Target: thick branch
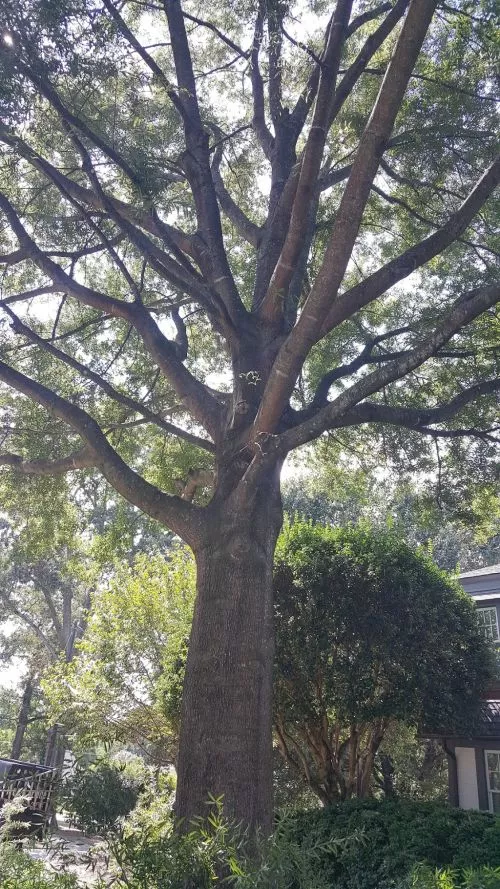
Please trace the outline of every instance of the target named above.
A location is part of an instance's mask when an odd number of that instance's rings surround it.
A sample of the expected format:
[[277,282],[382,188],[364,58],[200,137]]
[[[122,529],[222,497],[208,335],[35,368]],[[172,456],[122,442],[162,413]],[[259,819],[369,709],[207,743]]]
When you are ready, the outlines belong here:
[[252,125],[264,153],[268,160],[272,159],[274,139],[266,124],[263,79],[260,71],[259,56],[263,35],[264,13],[264,2],[260,2],[255,24],[253,42],[250,59],[250,70],[253,100],[253,114]]
[[268,86],[269,108],[276,135],[282,128],[282,117],[283,113],[282,94],[282,32],[281,28],[282,12],[278,4],[268,3],[267,8],[268,42],[268,55],[269,71]]
[[[369,62],[385,40],[393,30],[404,14],[409,4],[409,0],[398,0],[382,23],[367,39],[355,60],[344,75],[336,90],[330,113],[330,125],[337,116],[342,106],[352,91],[354,86]],[[381,14],[382,6],[377,13]],[[382,4],[387,8],[388,4]]]
[[461,236],[471,221],[486,201],[500,181],[500,156],[491,165],[456,212],[452,214],[447,222],[434,233],[390,262],[357,285],[339,296],[334,302],[322,327],[322,336],[387,291],[392,286],[412,273],[440,253]]
[[31,476],[55,476],[86,468],[95,468],[96,465],[95,458],[87,447],[84,448],[66,457],[53,460],[45,459],[25,460],[19,455],[12,453],[6,453],[0,454],[0,466],[6,466],[10,467],[20,474]]
[[100,375],[56,347],[49,341],[42,338],[26,325],[12,312],[4,306],[12,320],[14,331],[27,339],[70,367],[86,379],[90,380],[116,402],[122,404],[134,413],[138,413],[147,420],[168,433],[184,440],[211,453],[215,450],[214,445],[208,440],[195,435],[165,420],[159,415],[148,409],[146,405],[128,396],[116,389]]
[[309,216],[309,209],[314,197],[328,130],[328,122],[331,104],[331,95],[335,85],[347,26],[352,6],[352,0],[338,0],[322,60],[322,67],[312,123],[304,152],[287,235],[267,293],[260,308],[260,314],[269,321],[277,320],[283,314],[283,306],[299,255],[307,228]]
[[[429,429],[429,427],[453,419],[463,408],[483,395],[488,395],[500,391],[500,379],[494,379],[479,383],[464,390],[447,403],[431,408],[426,407],[414,408],[391,406],[383,403],[363,402],[343,417],[342,426],[353,425],[364,423],[381,423],[400,426],[420,431],[439,434],[440,430]],[[463,435],[465,430],[457,430]],[[482,430],[476,430],[479,435]],[[455,431],[449,430],[450,434]]]
[[179,0],[163,0],[171,39],[177,79],[179,99],[183,110],[182,118],[186,147],[182,160],[191,188],[195,204],[199,230],[206,242],[207,249],[201,258],[209,282],[220,295],[235,326],[245,314],[244,306],[240,299],[226,255],[218,203],[210,167],[209,144],[208,134],[203,126],[198,101],[190,51],[183,14]]
[[372,9],[360,14],[350,22],[347,32],[347,37],[350,37],[361,27],[368,22],[382,15],[387,12],[390,12],[392,8],[390,2],[384,2]]
[[177,489],[182,499],[191,502],[199,488],[210,487],[214,487],[215,475],[212,470],[204,469],[190,469],[186,480],[179,479],[177,483]]
[[148,482],[128,466],[109,443],[96,421],[85,411],[55,393],[46,387],[0,361],[0,380],[43,407],[50,413],[70,426],[84,440],[86,452],[112,486],[127,500],[183,538],[190,546],[194,543],[201,530],[201,517],[193,506],[177,497],[168,495]]
[[[352,410],[367,397],[382,390],[387,385],[406,376],[434,355],[461,329],[500,300],[500,283],[475,289],[462,296],[455,301],[443,320],[430,335],[424,338],[419,345],[391,363],[367,375],[341,394],[326,406],[318,410],[311,418],[280,436],[281,446],[289,450],[312,440],[329,428],[343,426],[347,416],[352,416]],[[345,425],[353,425],[350,421]]]
[[132,46],[153,74],[156,79],[165,88],[167,93],[177,108],[179,107],[179,100],[172,85],[168,80],[164,72],[135,36],[119,13],[117,9],[110,0],[103,0],[104,5],[128,43]]
[[298,322],[283,345],[273,367],[255,424],[256,432],[273,433],[291,394],[303,363],[313,344],[320,338],[321,330],[332,296],[336,294],[344,276],[358,232],[364,210],[385,144],[390,135],[412,71],[417,59],[435,8],[437,0],[411,0],[410,7],[393,55],[370,118],[362,136],[322,264]]
[[28,234],[11,204],[4,195],[0,192],[0,207],[4,212],[20,244],[39,268],[47,274],[56,285],[82,303],[128,321],[132,324],[141,336],[150,353],[169,380],[186,407],[205,427],[213,437],[218,438],[221,408],[202,383],[193,377],[177,356],[176,346],[165,337],[145,307],[136,303],[132,304],[111,297],[81,284],[64,272],[61,268],[42,252]]

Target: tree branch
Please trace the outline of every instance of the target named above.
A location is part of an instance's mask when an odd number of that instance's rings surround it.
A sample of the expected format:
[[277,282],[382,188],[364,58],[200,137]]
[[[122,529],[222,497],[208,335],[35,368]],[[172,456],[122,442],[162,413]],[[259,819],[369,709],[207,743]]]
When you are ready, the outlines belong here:
[[[500,283],[473,290],[459,297],[453,304],[443,320],[430,335],[424,338],[419,345],[391,363],[367,375],[315,413],[312,417],[278,437],[280,448],[287,450],[303,444],[313,439],[329,428],[338,428],[343,426],[346,418],[363,399],[381,390],[390,383],[402,378],[436,354],[458,331],[500,300]],[[353,425],[350,421],[345,425]]]
[[[334,121],[345,101],[352,92],[354,86],[365,69],[368,63],[403,16],[409,4],[409,0],[398,0],[392,9],[389,4],[382,4],[378,9],[377,15],[381,14],[384,7],[390,10],[388,15],[378,28],[367,39],[355,60],[347,70],[339,84],[335,94],[330,112],[329,126]],[[376,17],[374,9],[370,14],[360,15],[358,20],[363,18],[367,21]]]
[[255,23],[253,41],[250,59],[250,73],[252,86],[253,106],[253,114],[252,125],[261,146],[267,159],[271,162],[274,145],[274,139],[266,124],[263,79],[260,71],[259,60],[259,55],[263,37],[264,11],[264,3],[259,0],[259,7]]
[[500,155],[491,165],[456,212],[452,214],[446,223],[434,233],[381,268],[354,287],[337,297],[332,306],[323,324],[321,334],[324,335],[384,293],[396,283],[409,275],[440,253],[461,236],[473,218],[486,201],[500,181]]
[[[346,425],[350,425],[351,418],[353,423],[371,423],[375,422],[401,426],[413,429],[421,429],[452,419],[467,405],[481,396],[492,394],[500,390],[500,378],[484,381],[462,391],[447,403],[431,408],[426,407],[416,408],[411,408],[392,406],[382,403],[363,402],[347,414],[343,419]],[[438,434],[439,430],[430,430],[424,430]],[[463,430],[459,431],[463,434]]]
[[183,11],[184,18],[210,30],[223,42],[237,54],[242,58],[247,59],[249,56],[250,52],[244,50],[237,44],[233,41],[211,22],[205,20]]
[[161,522],[184,539],[189,545],[193,544],[200,535],[202,519],[195,507],[178,497],[168,495],[148,482],[128,466],[109,443],[98,424],[87,412],[58,395],[46,387],[0,361],[0,381],[24,395],[70,426],[85,441],[85,452],[113,487],[127,500],[155,519]]
[[203,126],[198,101],[190,51],[183,14],[179,0],[163,0],[171,39],[177,79],[179,100],[183,111],[182,118],[186,147],[182,157],[182,163],[190,184],[195,204],[199,229],[206,241],[207,248],[201,258],[209,282],[221,296],[231,319],[236,329],[238,322],[246,313],[234,281],[225,250],[218,203],[210,167],[209,144],[208,134]]
[[355,373],[364,366],[372,361],[372,355],[374,347],[387,340],[408,332],[411,328],[407,326],[380,334],[370,339],[358,356],[348,363],[332,369],[326,373],[318,384],[311,406],[312,409],[322,406],[326,402],[329,390],[335,381],[344,377]]
[[372,9],[360,14],[350,22],[347,32],[347,38],[349,38],[361,27],[368,22],[382,15],[386,12],[390,12],[392,8],[391,3],[385,2],[380,4]]
[[0,191],[0,207],[4,212],[21,246],[37,266],[49,276],[56,285],[82,303],[128,321],[133,325],[142,338],[148,350],[170,382],[181,399],[194,418],[199,420],[215,440],[219,434],[222,409],[203,384],[192,375],[178,358],[175,345],[166,338],[145,307],[136,303],[132,304],[114,298],[81,284],[72,278],[40,250],[28,234],[8,199]]
[[17,617],[31,629],[35,635],[42,643],[49,653],[52,659],[58,653],[55,645],[53,645],[45,635],[42,630],[31,617],[19,608],[3,590],[0,590],[0,598],[13,615]]
[[[90,206],[97,211],[104,211],[105,207],[100,198],[90,189],[83,187],[61,172],[20,138],[12,134],[0,123],[0,140],[14,149],[27,161],[57,186],[62,193],[66,192],[77,200]],[[170,244],[174,244],[181,251],[187,255],[196,258],[196,238],[186,234],[162,221],[154,214],[135,207],[107,194],[107,198],[122,217]]]
[[270,375],[255,424],[255,433],[273,433],[292,392],[301,367],[312,346],[321,337],[321,329],[332,298],[336,294],[344,276],[383,150],[392,130],[396,116],[404,96],[410,75],[416,62],[436,5],[437,0],[411,0],[407,16],[372,113],[362,136],[322,264],[299,319],[281,348]]
[[217,196],[221,207],[223,211],[238,231],[253,247],[258,248],[262,234],[260,226],[251,221],[236,203],[226,188],[220,172],[220,167],[223,157],[223,145],[219,144],[214,153],[214,157],[212,163],[212,175]]
[[338,0],[323,57],[317,97],[310,130],[304,151],[287,234],[281,253],[272,276],[268,290],[260,307],[260,315],[268,321],[272,322],[281,318],[288,290],[301,249],[309,218],[309,209],[315,195],[316,185],[327,135],[332,93],[334,89],[348,22],[352,6],[352,0]]
[[82,469],[96,467],[95,458],[87,447],[84,448],[68,456],[54,460],[45,459],[25,460],[19,455],[12,453],[6,453],[0,454],[0,466],[6,466],[14,469],[17,473],[30,476],[55,476]]
[[18,58],[15,63],[19,71],[26,76],[55,110],[59,114],[60,118],[78,130],[86,137],[140,189],[141,183],[137,174],[112,146],[96,133],[83,121],[66,107],[56,91],[52,86],[47,78],[34,72]]
[[56,347],[50,342],[44,339],[26,325],[7,307],[2,306],[12,319],[14,332],[25,337],[31,342],[46,351],[58,360],[63,362],[85,378],[90,380],[116,402],[122,404],[134,413],[138,413],[148,421],[168,433],[184,440],[211,453],[215,452],[214,445],[208,440],[195,435],[165,420],[159,415],[148,409],[144,404],[128,396],[116,389],[100,375]]

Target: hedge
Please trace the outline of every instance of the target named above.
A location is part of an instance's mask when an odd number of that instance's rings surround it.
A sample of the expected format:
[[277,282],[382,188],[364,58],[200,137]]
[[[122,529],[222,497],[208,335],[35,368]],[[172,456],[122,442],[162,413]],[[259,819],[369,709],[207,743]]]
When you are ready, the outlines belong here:
[[350,845],[338,856],[326,856],[321,868],[322,874],[337,889],[399,889],[402,879],[418,864],[436,868],[461,871],[486,867],[500,868],[500,817],[473,811],[466,811],[433,802],[354,800],[321,810],[308,811],[297,816],[297,831],[302,836],[313,834],[319,841],[352,836],[355,831],[362,832],[360,842],[354,846]]

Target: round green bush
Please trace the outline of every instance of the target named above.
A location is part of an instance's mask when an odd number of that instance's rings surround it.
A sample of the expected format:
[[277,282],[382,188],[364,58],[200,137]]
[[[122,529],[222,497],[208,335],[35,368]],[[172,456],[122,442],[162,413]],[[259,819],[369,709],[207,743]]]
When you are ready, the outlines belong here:
[[128,815],[135,806],[143,785],[141,777],[127,770],[124,765],[116,765],[105,761],[101,761],[92,765],[84,767],[79,766],[73,775],[67,778],[64,782],[60,799],[61,804],[70,817],[70,822],[87,834],[104,833],[113,827],[119,819]]

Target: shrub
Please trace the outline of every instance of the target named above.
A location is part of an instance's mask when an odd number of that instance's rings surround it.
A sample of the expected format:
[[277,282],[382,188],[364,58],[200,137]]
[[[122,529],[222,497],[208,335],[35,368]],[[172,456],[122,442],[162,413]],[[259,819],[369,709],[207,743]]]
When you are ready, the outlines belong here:
[[71,823],[87,833],[99,833],[106,832],[116,824],[118,819],[129,814],[136,804],[143,782],[143,777],[132,772],[123,764],[115,764],[105,761],[101,761],[89,766],[77,766],[75,773],[64,781],[61,796],[61,804],[68,813]]
[[500,868],[494,868],[486,867],[475,870],[468,869],[459,871],[455,870],[435,870],[424,866],[415,868],[405,884],[401,889],[500,889]]
[[[431,868],[461,870],[485,867],[500,868],[500,818],[484,813],[464,811],[433,802],[354,800],[323,810],[307,812],[297,816],[296,825],[299,836],[314,835],[318,841],[352,836],[355,831],[362,831],[365,841],[354,849],[348,847],[338,856],[324,858],[321,873],[337,889],[401,889],[403,880],[407,878],[413,866],[423,864]],[[445,882],[442,889],[449,889]]]
[[42,863],[32,859],[26,854],[13,848],[9,843],[0,844],[0,889],[78,889],[78,883],[74,875],[64,874],[49,874]]
[[164,800],[163,814],[157,800],[153,808],[138,807],[119,831],[108,837],[108,844],[120,875],[113,885],[120,889],[203,889],[223,885],[237,889],[331,889],[330,883],[320,875],[325,856],[333,858],[359,842],[361,837],[319,839],[312,834],[298,838],[294,816],[288,815],[280,818],[273,834],[268,840],[258,840],[258,855],[248,858],[245,834],[239,828],[229,824],[223,816],[220,801],[213,800],[208,816],[204,822],[199,821],[189,833],[180,836],[174,832],[174,823],[168,800]]

